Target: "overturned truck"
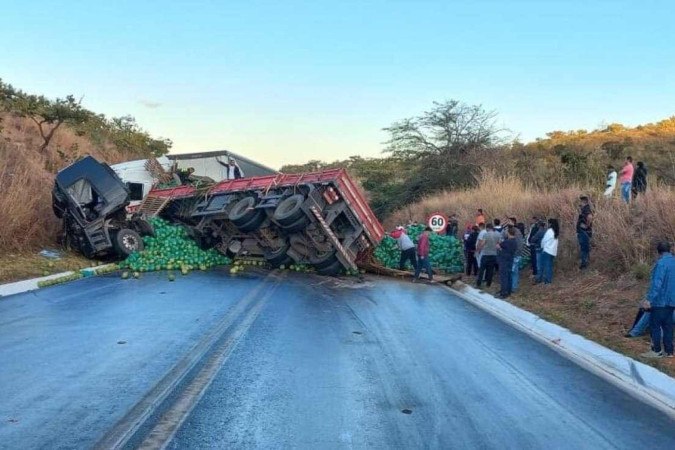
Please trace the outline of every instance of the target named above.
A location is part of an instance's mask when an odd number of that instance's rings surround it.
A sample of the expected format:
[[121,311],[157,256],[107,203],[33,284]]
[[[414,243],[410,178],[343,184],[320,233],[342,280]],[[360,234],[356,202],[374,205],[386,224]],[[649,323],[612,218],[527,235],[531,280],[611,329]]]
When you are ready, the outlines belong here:
[[[384,236],[384,230],[367,203],[360,190],[344,169],[298,174],[279,174],[222,181],[203,188],[187,185],[164,189],[152,189],[139,206],[131,208],[128,193],[119,190],[120,183],[114,183],[119,194],[109,206],[105,203],[110,201],[94,180],[103,174],[110,178],[111,169],[89,157],[79,161],[60,172],[55,188],[54,207],[58,217],[64,217],[64,231],[83,245],[75,246],[88,256],[96,256],[89,249],[93,241],[89,238],[88,221],[72,226],[72,214],[63,215],[63,203],[70,199],[76,215],[83,206],[105,212],[111,207],[114,214],[96,214],[96,230],[103,233],[106,248],[135,229],[139,234],[145,234],[145,218],[159,216],[172,222],[182,224],[203,249],[214,248],[230,257],[245,256],[261,257],[274,267],[296,263],[312,265],[319,274],[334,275],[347,269],[356,270],[359,258],[365,258]],[[93,181],[87,185],[96,206],[73,201],[74,193],[61,183],[66,173],[89,174],[83,178]],[[124,221],[119,214],[126,207],[127,217]],[[123,257],[130,249],[124,248],[117,252]],[[72,182],[78,181],[79,175],[71,177]],[[142,243],[135,249],[142,250]]]
[[310,264],[319,274],[334,275],[346,269],[356,270],[358,258],[365,256],[383,238],[384,230],[368,205],[359,189],[342,168],[313,173],[293,174],[282,174],[223,181],[202,190],[189,186],[151,191],[139,209],[146,215],[160,215],[170,221],[184,223],[202,248],[214,248],[231,257],[242,255],[263,257],[274,267],[295,263]]

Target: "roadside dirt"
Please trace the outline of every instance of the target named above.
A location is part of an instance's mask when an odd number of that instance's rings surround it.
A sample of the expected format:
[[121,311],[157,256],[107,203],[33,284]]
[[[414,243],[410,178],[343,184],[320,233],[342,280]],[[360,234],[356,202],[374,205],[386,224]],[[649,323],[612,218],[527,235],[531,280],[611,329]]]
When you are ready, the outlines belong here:
[[[632,325],[638,310],[638,302],[643,298],[648,286],[647,281],[638,281],[631,273],[613,279],[596,271],[590,270],[586,272],[574,271],[567,273],[556,273],[552,285],[534,285],[527,269],[521,272],[519,291],[506,300],[521,308],[536,314],[549,321],[557,324],[598,343],[656,368],[671,376],[675,376],[675,359],[646,359],[638,356],[650,349],[650,339],[648,333],[642,337],[628,339],[624,337]],[[498,285],[493,284],[491,288],[482,290],[494,294],[499,290]],[[464,281],[473,286],[475,277],[464,277]]]
[[5,254],[0,257],[0,283],[5,283],[23,280],[67,271],[76,270],[97,265],[97,262],[89,260],[78,254],[72,253],[63,253],[60,259],[49,259],[40,255],[37,252],[21,254],[9,253]]

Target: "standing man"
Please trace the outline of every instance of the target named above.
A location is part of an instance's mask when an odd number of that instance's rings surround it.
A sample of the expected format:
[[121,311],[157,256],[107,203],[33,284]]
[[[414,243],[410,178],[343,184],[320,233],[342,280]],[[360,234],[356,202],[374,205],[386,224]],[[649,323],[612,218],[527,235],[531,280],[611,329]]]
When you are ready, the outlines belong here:
[[539,229],[538,225],[539,219],[535,216],[533,216],[530,225],[529,230],[525,239],[526,244],[529,250],[532,271],[532,275],[536,276],[537,274],[536,249],[533,244],[533,239]]
[[516,230],[515,226],[508,226],[506,233],[506,239],[497,245],[498,249],[498,256],[500,287],[499,297],[504,298],[509,297],[513,291],[513,281],[511,268],[514,266],[514,257],[517,255],[518,245],[516,238]]
[[492,283],[492,279],[497,261],[497,245],[500,240],[500,234],[494,231],[494,226],[491,224],[487,224],[486,229],[486,233],[478,240],[477,249],[480,253],[480,259],[478,279],[477,278],[476,286],[480,288],[484,278],[487,287],[490,287]]
[[632,187],[633,199],[635,199],[638,194],[643,194],[646,192],[647,182],[647,169],[642,161],[637,161],[637,167],[634,174],[633,179]]
[[236,161],[234,157],[229,157],[227,163],[223,162],[216,156],[216,161],[225,168],[226,174],[225,179],[230,180],[234,180],[239,179],[244,177],[243,172]]
[[626,203],[630,203],[631,193],[631,189],[634,172],[634,167],[632,163],[632,157],[628,156],[624,162],[624,165],[620,173],[621,193],[622,198]]
[[650,308],[650,326],[652,346],[650,351],[641,355],[646,358],[673,357],[673,312],[675,308],[675,258],[671,252],[671,245],[667,242],[662,242],[657,245],[659,257],[653,269],[650,287],[646,297],[646,306]]
[[[482,260],[482,253],[481,248],[479,244],[484,238],[487,232],[485,223],[481,223],[478,225],[479,231],[476,241],[476,249],[475,253],[476,257],[476,261],[479,269],[480,269]],[[480,271],[478,275],[480,276]]]
[[580,210],[576,226],[577,235],[580,251],[580,257],[581,261],[580,266],[580,270],[583,270],[588,267],[590,255],[591,247],[592,232],[593,218],[592,209],[590,205],[588,196],[584,195],[580,196],[581,203]]
[[528,243],[530,246],[531,253],[531,257],[534,262],[533,270],[533,274],[536,280],[537,275],[538,276],[541,269],[541,254],[542,250],[541,243],[546,231],[546,221],[544,217],[542,217],[537,224],[537,231],[529,238]]
[[447,236],[451,236],[457,238],[458,228],[458,222],[457,215],[453,213],[449,216],[448,223],[446,230],[446,234]]
[[431,229],[428,225],[419,237],[417,246],[418,262],[413,281],[414,282],[419,279],[423,267],[426,271],[430,282],[433,281],[433,272],[429,258],[430,248],[429,232],[431,232]]
[[417,262],[415,252],[415,245],[405,231],[404,227],[399,226],[389,235],[395,239],[401,252],[399,264],[399,270],[405,270],[405,265],[408,260],[410,261],[414,271],[417,271]]
[[478,265],[476,255],[476,246],[479,233],[479,226],[473,225],[470,233],[465,241],[466,269],[466,275],[469,276],[473,275],[476,276],[478,275]]
[[608,165],[607,169],[608,171],[605,189],[604,193],[604,197],[609,198],[613,197],[613,193],[616,185],[617,177],[617,173],[615,169],[614,169],[612,165]]

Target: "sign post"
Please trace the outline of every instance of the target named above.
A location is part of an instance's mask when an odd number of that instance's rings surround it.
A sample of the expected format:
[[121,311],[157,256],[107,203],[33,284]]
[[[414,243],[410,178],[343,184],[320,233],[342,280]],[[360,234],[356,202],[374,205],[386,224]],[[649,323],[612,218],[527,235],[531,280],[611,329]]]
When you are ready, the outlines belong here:
[[446,229],[448,225],[448,218],[443,214],[438,212],[430,215],[427,220],[427,224],[434,232],[439,234],[443,233]]

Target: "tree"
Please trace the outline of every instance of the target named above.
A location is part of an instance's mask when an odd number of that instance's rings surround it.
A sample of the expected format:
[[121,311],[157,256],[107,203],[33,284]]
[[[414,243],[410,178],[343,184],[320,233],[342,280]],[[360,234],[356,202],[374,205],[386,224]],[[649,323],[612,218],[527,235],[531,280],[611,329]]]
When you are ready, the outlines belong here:
[[482,166],[491,165],[494,160],[493,151],[501,148],[505,141],[502,135],[505,130],[499,128],[496,124],[497,112],[485,110],[481,105],[468,105],[455,100],[451,100],[440,103],[434,102],[432,108],[418,116],[401,120],[384,129],[390,136],[384,151],[400,161],[407,178],[404,184],[404,198],[400,200],[404,203],[414,201],[429,193],[445,189],[466,187],[474,184]]
[[52,102],[43,96],[29,95],[17,91],[9,100],[9,106],[14,112],[23,117],[26,117],[33,121],[37,126],[43,141],[40,147],[40,152],[45,152],[56,132],[64,123],[68,123],[76,125],[85,122],[89,115],[87,111],[81,107],[80,101],[75,100],[74,96],[70,95],[63,99],[58,98]]
[[430,156],[442,156],[458,158],[483,150],[494,148],[500,144],[504,143],[504,139],[499,135],[504,131],[496,126],[496,112],[486,110],[480,105],[467,105],[455,100],[450,100],[442,103],[434,102],[433,108],[419,116],[402,120],[383,129],[390,134],[385,152],[404,159],[422,158]]

